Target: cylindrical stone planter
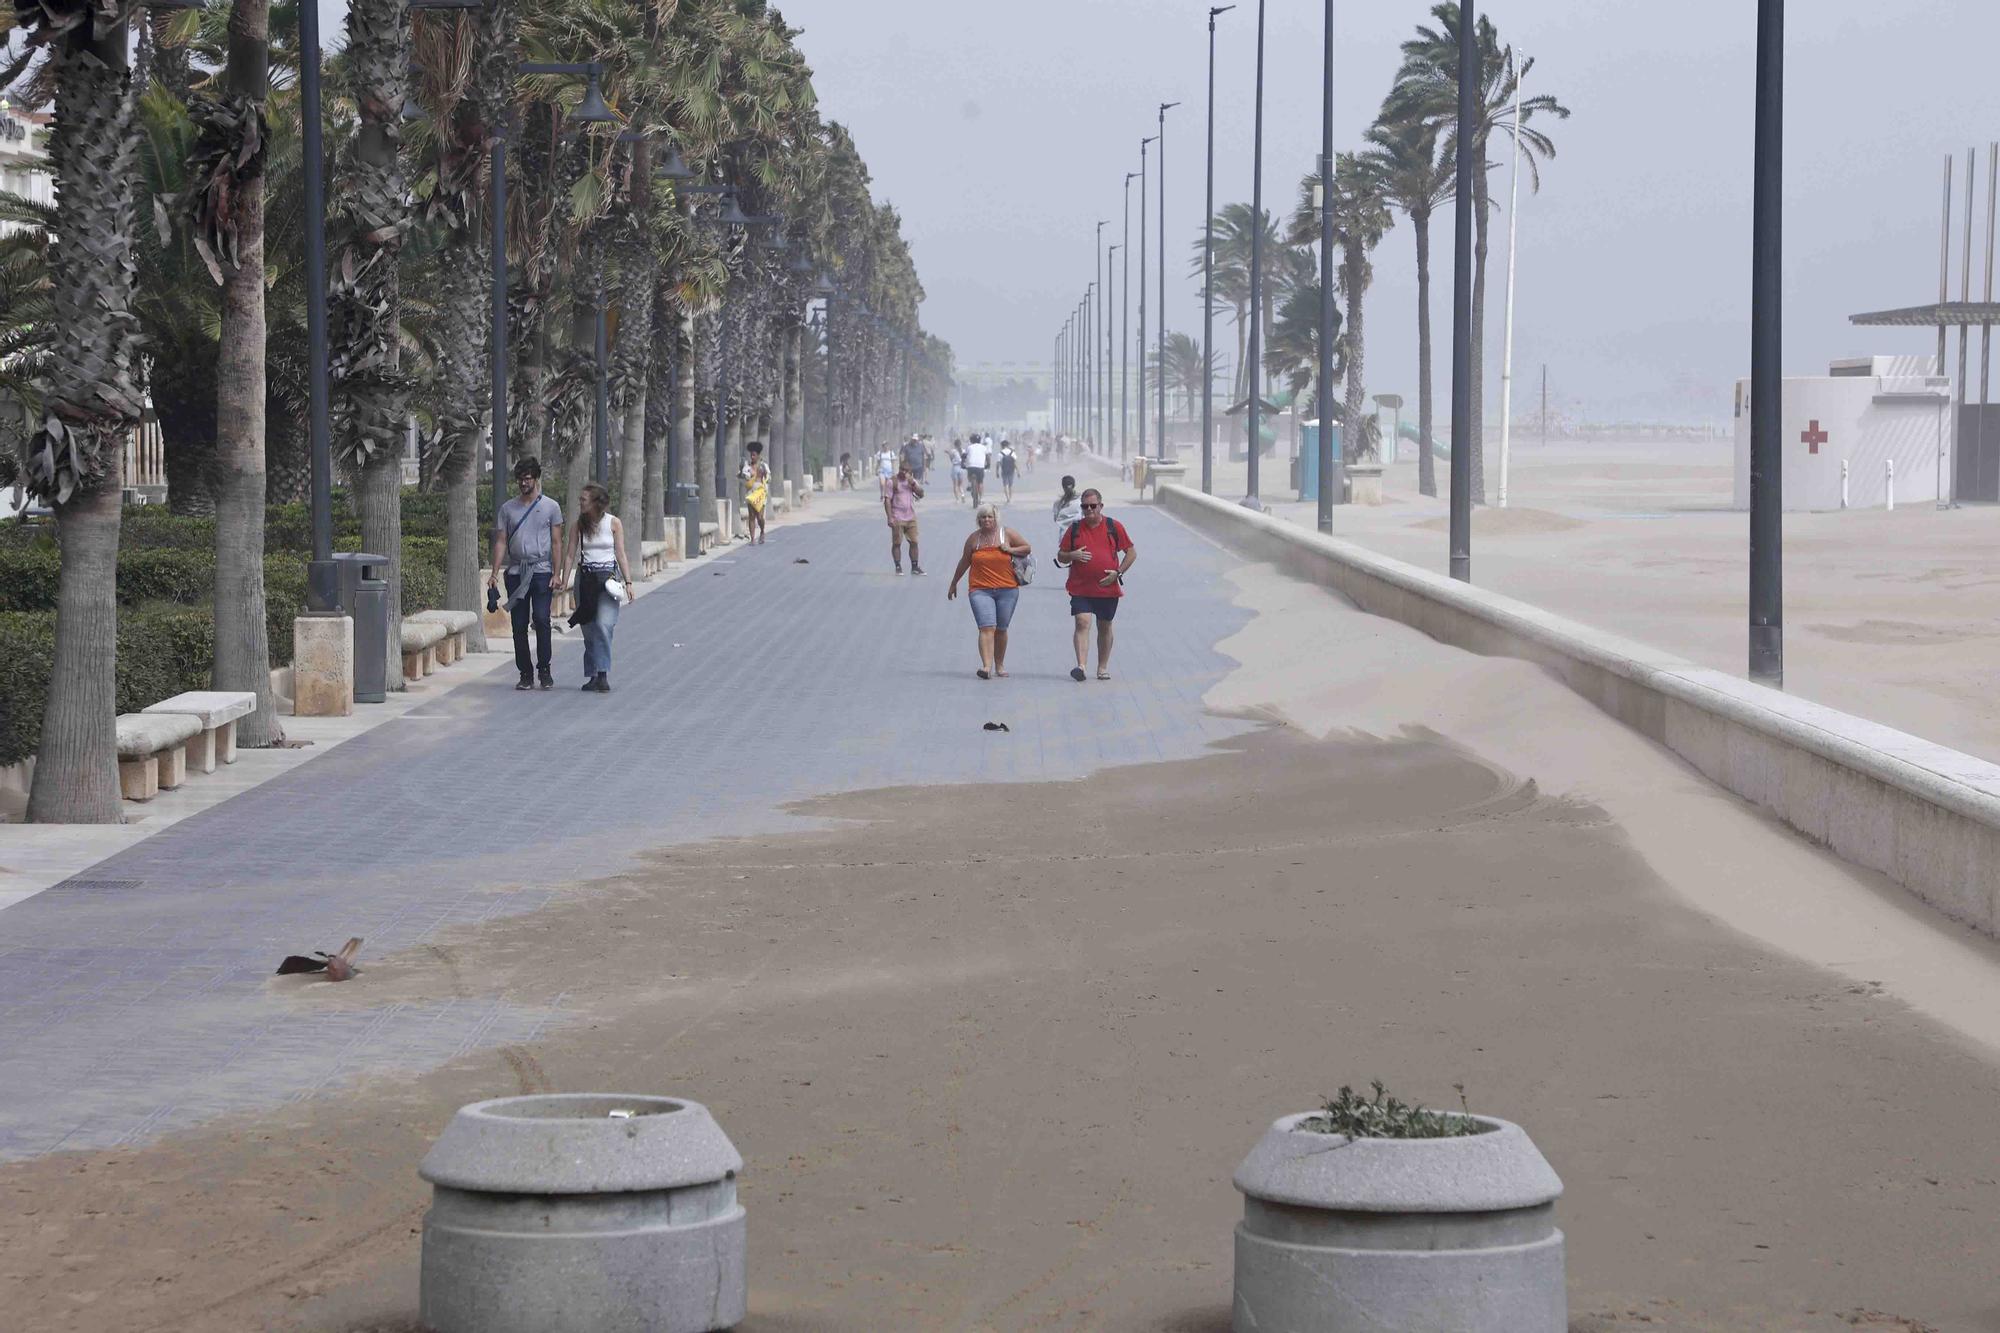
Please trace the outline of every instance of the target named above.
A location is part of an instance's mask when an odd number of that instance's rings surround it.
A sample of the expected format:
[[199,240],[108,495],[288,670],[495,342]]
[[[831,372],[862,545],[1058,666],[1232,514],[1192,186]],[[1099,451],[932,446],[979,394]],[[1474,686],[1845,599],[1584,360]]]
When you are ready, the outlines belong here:
[[697,1333],[729,1328],[743,1320],[746,1307],[746,1216],[735,1195],[742,1158],[703,1105],[649,1095],[565,1094],[506,1098],[472,1104],[459,1110],[419,1167],[435,1194],[422,1231],[421,1322],[436,1333]]
[[1523,1130],[1508,1121],[1480,1116],[1481,1134],[1439,1139],[1353,1139],[1299,1128],[1311,1113],[1278,1119],[1237,1170],[1233,1181],[1245,1199],[1245,1217],[1236,1229],[1233,1329],[1245,1333],[1565,1333],[1567,1322],[1563,1236],[1552,1214],[1562,1183]]

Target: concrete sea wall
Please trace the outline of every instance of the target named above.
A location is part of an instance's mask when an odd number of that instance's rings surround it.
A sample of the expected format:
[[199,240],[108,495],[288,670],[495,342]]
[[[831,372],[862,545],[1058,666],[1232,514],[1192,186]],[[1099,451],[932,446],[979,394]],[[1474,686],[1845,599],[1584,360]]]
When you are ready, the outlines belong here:
[[1882,872],[1946,915],[2000,937],[2000,765],[1686,661],[1661,650],[1601,632],[1505,596],[1449,579],[1182,486],[1166,486],[1159,493],[1163,508],[1224,544],[1303,579],[1336,589],[1363,610],[1408,624],[1438,640],[1479,654],[1524,659],[1550,671],[1605,712],[1676,753],[1717,784],[1755,804],[1852,863]]

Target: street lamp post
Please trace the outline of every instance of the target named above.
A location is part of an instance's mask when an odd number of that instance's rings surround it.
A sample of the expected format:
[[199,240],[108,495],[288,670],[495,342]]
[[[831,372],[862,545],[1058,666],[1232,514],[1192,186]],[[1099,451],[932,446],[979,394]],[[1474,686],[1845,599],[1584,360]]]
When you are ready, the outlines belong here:
[[1155,142],[1159,136],[1151,136],[1141,140],[1141,168],[1140,172],[1141,194],[1140,226],[1141,238],[1139,264],[1140,274],[1139,311],[1138,350],[1138,455],[1143,458],[1146,454],[1146,370],[1144,356],[1146,344],[1146,326],[1147,168],[1146,164],[1148,146]]
[[1104,322],[1103,309],[1108,303],[1108,287],[1105,280],[1107,267],[1103,238],[1103,231],[1109,220],[1099,220],[1096,225],[1097,271],[1097,299],[1092,306],[1092,326],[1091,353],[1094,368],[1090,388],[1095,409],[1091,421],[1090,432],[1094,443],[1102,440],[1106,404],[1100,383],[1101,375],[1098,331]]
[[1129,399],[1130,383],[1129,362],[1130,306],[1130,184],[1140,173],[1127,172],[1124,181],[1124,197],[1123,250],[1125,258],[1121,274],[1120,355],[1120,406],[1119,457],[1122,465],[1129,451],[1130,420]]
[[1754,140],[1750,494],[1748,670],[1750,679],[1779,688],[1783,687],[1781,327],[1782,289],[1783,0],[1759,0],[1757,12],[1757,51]]
[[1116,318],[1111,306],[1111,290],[1118,285],[1113,270],[1114,261],[1124,248],[1121,244],[1112,244],[1107,249],[1106,274],[1107,286],[1103,301],[1105,330],[1102,342],[1104,369],[1102,384],[1105,407],[1103,414],[1103,432],[1098,443],[1100,451],[1108,452],[1113,431],[1110,410],[1114,400],[1113,369],[1114,360],[1113,343],[1116,333]]
[[1209,42],[1205,219],[1204,228],[1202,440],[1202,489],[1205,494],[1213,494],[1213,416],[1212,412],[1213,364],[1213,272],[1215,45],[1216,18],[1237,6],[1233,5],[1210,7],[1208,19]]
[[1246,407],[1248,430],[1248,482],[1245,505],[1261,509],[1259,493],[1261,437],[1259,368],[1261,364],[1262,252],[1263,213],[1262,198],[1265,25],[1265,0],[1259,0],[1256,63],[1253,157],[1253,195],[1248,360],[1245,379],[1249,389]]
[[[1322,152],[1320,161],[1321,289],[1319,318],[1317,404],[1317,529],[1324,534],[1332,531],[1332,507],[1338,497],[1344,500],[1345,482],[1343,466],[1337,474],[1332,445],[1330,406],[1332,402],[1332,352],[1334,308],[1334,186],[1335,164],[1333,132],[1334,78],[1333,0],[1325,0],[1324,39]],[[1343,438],[1342,463],[1353,441]],[[1348,429],[1355,429],[1357,423],[1348,422]]]
[[1451,578],[1470,582],[1471,470],[1473,452],[1482,446],[1472,438],[1472,266],[1473,232],[1472,201],[1477,148],[1473,140],[1479,62],[1473,0],[1460,0],[1459,39],[1455,223],[1452,438],[1450,469],[1449,569]]
[[1160,461],[1168,459],[1166,343],[1167,323],[1165,307],[1166,287],[1166,210],[1164,122],[1166,112],[1178,106],[1179,102],[1159,103],[1158,113],[1159,169],[1159,213],[1158,294],[1159,298],[1158,349],[1156,368],[1158,407],[1158,424],[1157,441]]

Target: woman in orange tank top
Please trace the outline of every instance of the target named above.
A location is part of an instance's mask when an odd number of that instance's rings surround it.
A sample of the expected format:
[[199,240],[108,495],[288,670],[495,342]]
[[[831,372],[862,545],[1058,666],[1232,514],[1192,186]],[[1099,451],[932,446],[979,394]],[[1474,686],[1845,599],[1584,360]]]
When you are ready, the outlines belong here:
[[948,601],[957,597],[959,581],[970,573],[969,600],[976,620],[981,665],[976,674],[981,680],[1008,675],[1004,667],[1008,627],[1018,599],[1020,586],[1013,560],[1031,556],[1031,547],[1018,533],[1000,524],[997,506],[982,503],[975,511],[976,529],[968,537],[947,593]]

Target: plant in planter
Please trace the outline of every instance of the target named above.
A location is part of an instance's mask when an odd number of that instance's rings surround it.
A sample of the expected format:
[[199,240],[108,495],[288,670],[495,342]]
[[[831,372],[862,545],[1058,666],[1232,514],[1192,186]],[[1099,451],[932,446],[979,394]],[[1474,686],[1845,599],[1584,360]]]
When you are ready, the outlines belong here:
[[1369,1099],[1345,1087],[1318,1110],[1280,1117],[1234,1174],[1246,1208],[1235,1238],[1234,1329],[1242,1333],[1404,1333],[1409,1330],[1448,1330],[1452,1333],[1563,1333],[1567,1325],[1563,1238],[1552,1213],[1562,1183],[1519,1125],[1469,1111],[1439,1112],[1393,1098],[1378,1081]]

